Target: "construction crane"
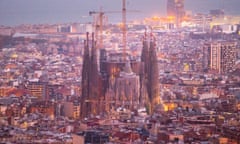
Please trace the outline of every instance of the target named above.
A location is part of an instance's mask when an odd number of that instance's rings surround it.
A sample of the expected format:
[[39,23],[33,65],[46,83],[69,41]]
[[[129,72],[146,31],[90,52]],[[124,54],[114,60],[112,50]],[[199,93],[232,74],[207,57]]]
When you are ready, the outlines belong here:
[[126,57],[127,53],[126,55],[127,45],[127,35],[126,20],[126,0],[122,0],[122,37],[123,47],[124,61],[126,61]]
[[[99,42],[99,45],[96,47],[101,49],[103,46],[103,20],[105,12],[101,11],[103,10],[101,8],[100,11],[90,11],[89,14],[90,16],[94,16],[93,20],[95,31],[96,40]],[[100,31],[100,39],[99,36],[98,31],[99,33]]]
[[121,11],[102,11],[102,8],[100,8],[100,11],[90,11],[89,14],[91,16],[93,16],[93,20],[95,31],[96,40],[99,41],[98,49],[99,48],[101,49],[103,46],[103,29],[104,19],[104,15],[107,13],[121,13]]
[[[104,15],[107,13],[122,13],[122,40],[123,46],[124,58],[126,61],[126,57],[127,41],[127,35],[126,18],[126,13],[129,12],[141,12],[137,10],[133,10],[127,11],[126,8],[126,0],[122,0],[122,11],[102,11],[102,8],[100,8],[100,11],[90,11],[89,14],[91,16],[96,16],[93,19],[94,23],[96,40],[100,42],[99,43],[98,48],[102,48],[103,46],[103,31]],[[98,38],[99,37],[101,38]]]
[[123,47],[124,61],[128,60],[126,59],[127,53],[126,54],[127,50],[127,23],[126,25],[127,21],[126,19],[127,15],[127,12],[141,12],[137,10],[133,10],[127,11],[126,4],[126,0],[122,0],[122,39]]

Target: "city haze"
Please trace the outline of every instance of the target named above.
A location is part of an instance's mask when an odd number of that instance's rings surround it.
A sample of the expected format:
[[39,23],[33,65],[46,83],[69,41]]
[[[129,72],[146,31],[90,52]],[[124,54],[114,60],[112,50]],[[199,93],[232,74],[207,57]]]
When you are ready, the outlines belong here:
[[[86,1],[80,0],[43,0],[39,1],[33,0],[0,0],[0,25],[10,25],[10,26],[22,24],[28,24],[51,23],[57,23],[80,22],[91,22],[92,18],[88,16],[88,12],[92,10],[99,10],[100,7],[107,11],[121,11],[121,0],[90,0]],[[240,12],[238,8],[239,4],[239,0],[230,0],[226,1],[222,0],[185,0],[185,8],[187,11],[207,13],[212,9],[224,9],[226,14],[230,14],[235,15],[240,14]],[[155,15],[160,16],[166,15],[166,0],[127,0],[127,9],[134,10],[139,10],[142,12],[135,14],[128,14],[128,20],[139,19]],[[110,22],[117,22],[121,21],[121,13],[117,14],[112,14],[108,15]]]

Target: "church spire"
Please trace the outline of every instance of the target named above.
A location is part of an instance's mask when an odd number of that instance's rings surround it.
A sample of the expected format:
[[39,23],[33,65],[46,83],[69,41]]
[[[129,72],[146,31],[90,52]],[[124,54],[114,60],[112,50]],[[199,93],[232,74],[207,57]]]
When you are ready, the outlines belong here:
[[82,88],[81,105],[81,111],[80,115],[83,119],[84,118],[87,116],[88,112],[87,112],[89,108],[89,104],[86,103],[86,101],[89,97],[89,85],[90,87],[89,80],[89,66],[90,62],[89,47],[89,33],[87,33],[86,36],[86,40],[84,42],[84,54],[83,58],[82,75]]
[[[81,107],[81,118],[89,117],[91,115],[96,115],[98,111],[98,106],[100,106],[95,104],[98,102],[99,102],[99,88],[100,90],[99,81],[98,69],[97,58],[97,54],[96,43],[94,39],[94,33],[92,33],[92,38],[90,42],[89,37],[89,33],[87,33],[86,36],[87,40],[84,41],[84,55],[83,59],[82,78],[82,88]],[[90,52],[89,45],[91,44],[91,55]]]
[[[153,113],[156,107],[156,105],[160,104],[159,85],[159,73],[157,56],[156,45],[156,40],[152,32],[150,33],[150,37],[148,40],[147,35],[145,31],[145,34],[143,38],[143,47],[142,51],[141,60],[144,64],[144,72],[143,76],[142,81],[146,80],[146,86],[148,95],[149,105],[149,112],[152,113]],[[151,41],[148,41],[149,40]]]
[[149,98],[151,102],[151,112],[155,112],[153,111],[157,108],[155,107],[160,104],[160,97],[159,76],[158,62],[157,55],[156,46],[156,42],[155,37],[151,34],[150,46],[149,53],[149,65],[150,65],[148,77],[149,93]]

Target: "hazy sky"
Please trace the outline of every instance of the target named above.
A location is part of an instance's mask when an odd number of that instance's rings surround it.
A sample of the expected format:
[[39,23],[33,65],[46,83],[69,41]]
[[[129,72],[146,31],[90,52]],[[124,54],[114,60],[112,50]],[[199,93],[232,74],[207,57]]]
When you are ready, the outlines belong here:
[[[31,23],[33,24],[42,23],[57,23],[89,21],[93,20],[91,17],[85,18],[82,16],[88,16],[88,12],[92,10],[99,10],[100,7],[102,7],[104,11],[121,11],[121,6],[122,0],[0,0],[0,25],[15,25]],[[185,0],[185,9],[194,12],[203,12],[207,13],[211,9],[224,8],[227,14],[240,14],[240,0]],[[157,15],[161,16],[166,14],[166,0],[127,0],[127,9],[136,10],[140,10],[142,13],[130,13],[127,15],[128,20],[134,18],[139,19],[148,16]],[[109,18],[109,21],[116,22],[121,21],[121,13],[117,14],[108,14]]]

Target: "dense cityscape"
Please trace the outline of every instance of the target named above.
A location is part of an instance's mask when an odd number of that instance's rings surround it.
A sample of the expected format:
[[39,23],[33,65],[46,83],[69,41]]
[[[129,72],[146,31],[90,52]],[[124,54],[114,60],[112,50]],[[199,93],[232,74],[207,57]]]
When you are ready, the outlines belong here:
[[[184,0],[168,0],[166,5],[167,15],[162,17],[156,16],[150,17],[140,20],[126,21],[128,10],[126,6],[126,0],[123,0],[122,11],[122,21],[116,24],[111,23],[108,19],[108,13],[116,13],[102,10],[96,11],[89,10],[89,16],[93,18],[92,22],[86,23],[77,22],[60,24],[24,24],[16,26],[0,26],[0,143],[17,143],[82,144],[86,143],[97,144],[185,144],[240,144],[240,16],[227,15],[222,9],[214,9],[206,13],[193,13],[186,10],[184,6]],[[132,12],[138,14],[137,10]]]

